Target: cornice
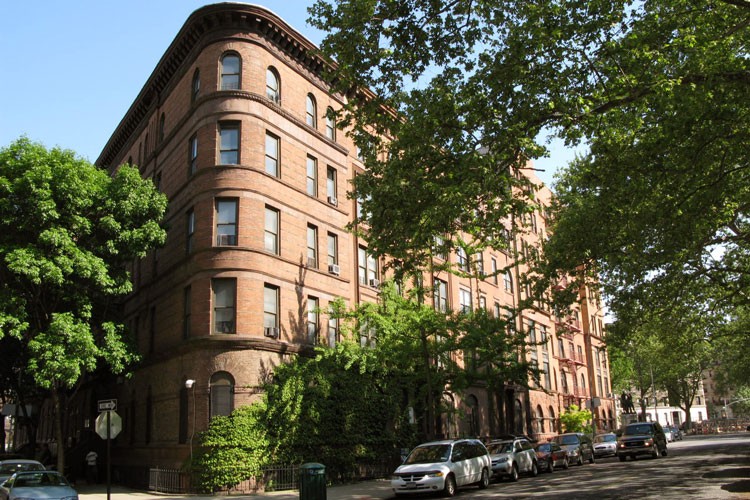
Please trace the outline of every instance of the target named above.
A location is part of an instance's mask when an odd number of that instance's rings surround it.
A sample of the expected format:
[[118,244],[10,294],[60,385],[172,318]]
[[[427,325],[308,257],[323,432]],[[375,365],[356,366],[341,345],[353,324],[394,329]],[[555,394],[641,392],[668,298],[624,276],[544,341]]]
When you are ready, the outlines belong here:
[[226,36],[229,29],[261,37],[314,74],[321,75],[324,69],[330,67],[319,54],[317,47],[275,14],[260,6],[248,4],[227,2],[205,6],[193,12],[175,37],[129,109],[106,144],[95,164],[101,167],[108,168],[136,131],[152,107],[192,55],[195,47],[203,45],[208,41],[218,40]]

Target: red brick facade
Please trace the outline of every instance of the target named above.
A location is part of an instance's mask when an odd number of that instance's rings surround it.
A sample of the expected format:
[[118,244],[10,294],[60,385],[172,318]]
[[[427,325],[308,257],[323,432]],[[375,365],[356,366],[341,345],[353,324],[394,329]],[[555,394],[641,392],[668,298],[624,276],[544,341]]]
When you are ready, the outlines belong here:
[[[167,246],[133,265],[135,291],[125,303],[127,322],[136,333],[144,362],[134,375],[118,386],[119,409],[126,427],[115,448],[115,460],[122,464],[181,465],[189,454],[189,436],[206,428],[211,413],[217,411],[227,379],[233,388],[228,393],[234,408],[255,399],[260,384],[279,363],[309,348],[307,306],[310,297],[322,308],[339,296],[349,304],[377,299],[377,287],[371,286],[369,268],[360,282],[357,250],[367,245],[344,228],[355,216],[356,204],[345,196],[355,173],[363,168],[348,137],[340,129],[333,140],[326,135],[326,108],[340,108],[343,97],[329,94],[319,74],[323,64],[311,50],[313,45],[270,11],[252,5],[224,3],[200,8],[186,21],[96,162],[111,169],[129,161],[139,166],[144,177],[151,177],[169,198]],[[603,346],[600,304],[582,292],[577,332],[569,338],[582,357],[571,359],[559,355],[554,315],[544,310],[525,311],[522,321],[543,326],[550,342],[537,352],[539,363],[549,362],[549,390],[511,391],[511,406],[519,406],[515,428],[544,437],[555,433],[561,409],[570,402],[602,397],[605,420],[614,420],[606,356],[596,357],[595,351]],[[471,292],[475,304],[482,297],[487,306],[515,304],[521,292],[514,276],[511,290],[506,290],[503,275],[478,283],[445,274],[437,277],[448,282],[448,305],[458,308],[461,288]],[[463,434],[472,429],[485,436],[491,433],[487,396],[479,389],[452,398],[455,405],[470,405],[474,420],[445,423],[449,433]],[[264,321],[265,289],[278,290],[278,337],[269,336]],[[240,69],[237,88],[221,90],[223,56],[239,56]],[[278,254],[267,250],[266,209],[278,213]],[[227,165],[221,161],[221,130],[238,132],[237,151],[230,147],[224,153],[238,158]],[[217,310],[216,290],[234,285],[234,314]],[[267,135],[278,139],[278,176],[267,173]],[[483,257],[487,271],[494,261],[499,269],[512,263],[510,254],[487,250]],[[533,229],[521,238],[536,246],[544,235],[545,216],[539,212]],[[267,72],[272,67],[281,83],[278,103],[267,99]],[[235,220],[226,225],[217,212],[217,200],[236,202]],[[328,266],[328,235],[336,237],[338,276]],[[308,157],[317,163],[314,195],[308,193]],[[316,228],[317,259],[308,261],[308,233]],[[308,124],[306,100],[313,95],[317,113],[314,127]],[[327,316],[318,317],[319,342],[328,337]],[[335,171],[335,206],[328,181],[328,170]],[[539,200],[546,205],[552,193],[540,185]],[[197,140],[197,155],[190,154],[193,137]],[[186,379],[197,381],[190,390],[183,388]],[[233,333],[217,332],[217,323]],[[560,380],[566,372],[568,392]],[[223,230],[232,233],[222,241]],[[190,238],[189,220],[194,222]]]

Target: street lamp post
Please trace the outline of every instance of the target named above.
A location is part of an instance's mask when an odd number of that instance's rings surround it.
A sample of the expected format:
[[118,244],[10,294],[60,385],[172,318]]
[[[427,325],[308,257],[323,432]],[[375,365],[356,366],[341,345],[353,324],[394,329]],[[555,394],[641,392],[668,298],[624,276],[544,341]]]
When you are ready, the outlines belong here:
[[192,422],[190,439],[189,443],[190,447],[190,462],[192,468],[193,456],[193,439],[195,431],[195,421],[196,417],[195,404],[195,396],[194,391],[195,379],[187,379],[185,382],[186,389],[190,390],[192,394]]

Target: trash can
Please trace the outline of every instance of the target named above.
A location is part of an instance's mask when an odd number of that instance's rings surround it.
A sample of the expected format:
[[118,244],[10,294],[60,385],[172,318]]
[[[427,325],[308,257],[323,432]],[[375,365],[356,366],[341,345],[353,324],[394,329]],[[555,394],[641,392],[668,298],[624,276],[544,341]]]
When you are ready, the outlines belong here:
[[325,470],[325,466],[319,463],[307,463],[300,466],[300,481],[299,496],[300,500],[326,500],[327,498]]

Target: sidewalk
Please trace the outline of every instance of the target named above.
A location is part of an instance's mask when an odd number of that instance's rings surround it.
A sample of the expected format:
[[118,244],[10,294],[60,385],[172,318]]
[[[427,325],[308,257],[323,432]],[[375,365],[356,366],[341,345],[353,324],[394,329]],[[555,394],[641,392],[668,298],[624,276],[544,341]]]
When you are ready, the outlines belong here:
[[[110,495],[110,500],[156,500],[175,499],[200,500],[299,500],[299,490],[290,491],[261,493],[252,495],[218,495],[214,496],[206,495],[185,495],[138,491],[122,487],[118,485],[112,485]],[[328,487],[327,492],[327,500],[365,500],[388,499],[394,498],[389,480],[371,480],[348,485],[340,485]],[[80,500],[107,500],[106,485],[81,485],[77,487]]]

